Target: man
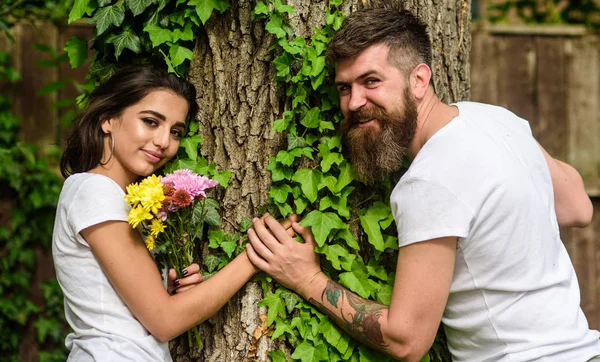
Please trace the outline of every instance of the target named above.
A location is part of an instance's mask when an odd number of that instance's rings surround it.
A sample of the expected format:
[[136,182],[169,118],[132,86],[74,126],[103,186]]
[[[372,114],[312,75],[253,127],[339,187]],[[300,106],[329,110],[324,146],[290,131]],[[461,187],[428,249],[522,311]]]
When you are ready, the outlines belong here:
[[352,14],[329,43],[328,56],[336,65],[336,83],[340,93],[340,105],[345,118],[341,125],[352,164],[359,175],[374,182],[399,168],[403,157],[407,156],[413,161],[391,194],[391,204],[398,231],[399,253],[392,299],[389,307],[360,298],[329,279],[321,271],[311,232],[294,223],[292,227],[306,239],[304,244],[295,242],[272,216],[256,221],[249,233],[248,255],[253,263],[318,307],[357,339],[404,361],[418,361],[432,345],[439,323],[443,321],[453,361],[563,361],[584,362],[600,354],[599,332],[590,330],[580,307],[580,294],[573,266],[560,239],[559,227],[584,226],[591,221],[592,207],[579,174],[571,167],[550,157],[533,138],[528,123],[503,108],[469,102],[447,105],[441,102],[431,86],[431,48],[425,25],[409,12],[386,9],[369,9]]

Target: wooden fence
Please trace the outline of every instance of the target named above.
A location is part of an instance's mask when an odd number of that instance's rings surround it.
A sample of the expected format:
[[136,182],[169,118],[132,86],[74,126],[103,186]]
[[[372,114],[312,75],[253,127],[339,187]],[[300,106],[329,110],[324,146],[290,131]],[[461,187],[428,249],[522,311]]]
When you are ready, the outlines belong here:
[[487,27],[473,30],[471,56],[471,100],[504,106],[530,122],[534,135],[551,155],[576,167],[584,179],[586,189],[594,204],[594,214],[592,225],[582,229],[571,229],[562,233],[563,240],[575,266],[582,295],[582,307],[592,328],[600,329],[600,100],[600,36],[588,34],[582,27],[522,26]]

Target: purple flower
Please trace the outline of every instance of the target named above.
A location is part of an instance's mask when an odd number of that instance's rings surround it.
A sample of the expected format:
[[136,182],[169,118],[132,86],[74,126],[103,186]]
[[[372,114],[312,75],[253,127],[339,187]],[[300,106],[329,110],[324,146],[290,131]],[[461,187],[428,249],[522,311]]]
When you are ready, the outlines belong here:
[[187,169],[182,169],[166,175],[161,179],[161,183],[167,185],[169,184],[174,186],[175,190],[185,190],[190,195],[192,199],[197,199],[201,197],[206,197],[205,190],[217,186],[218,182],[210,179],[204,176],[201,176]]

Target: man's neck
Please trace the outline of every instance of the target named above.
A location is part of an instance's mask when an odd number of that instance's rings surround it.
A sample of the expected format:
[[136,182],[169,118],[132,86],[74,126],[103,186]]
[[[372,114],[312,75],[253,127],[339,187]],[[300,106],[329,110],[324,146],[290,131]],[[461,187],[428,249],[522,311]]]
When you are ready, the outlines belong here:
[[423,146],[433,135],[447,124],[458,115],[458,110],[456,107],[447,105],[440,100],[434,92],[432,88],[429,88],[425,96],[417,105],[417,110],[418,114],[416,131],[408,150],[409,158],[414,159]]

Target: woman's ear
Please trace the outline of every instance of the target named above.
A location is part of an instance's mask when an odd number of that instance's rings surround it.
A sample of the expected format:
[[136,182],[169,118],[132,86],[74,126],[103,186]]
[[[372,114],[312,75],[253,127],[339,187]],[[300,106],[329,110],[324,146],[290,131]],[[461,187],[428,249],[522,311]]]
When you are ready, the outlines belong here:
[[112,130],[112,120],[111,118],[107,118],[102,121],[101,126],[102,130],[104,134],[110,134]]

